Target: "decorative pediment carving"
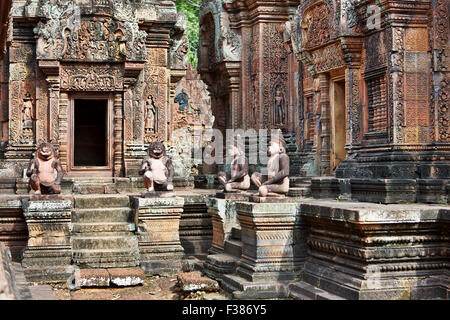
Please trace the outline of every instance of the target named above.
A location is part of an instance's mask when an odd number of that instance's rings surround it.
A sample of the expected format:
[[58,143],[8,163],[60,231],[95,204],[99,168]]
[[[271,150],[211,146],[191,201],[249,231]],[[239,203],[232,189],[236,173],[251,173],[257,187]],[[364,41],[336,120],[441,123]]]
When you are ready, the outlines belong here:
[[94,1],[95,5],[102,6],[109,10],[113,17],[100,15],[94,19],[90,17],[84,20],[80,6],[84,5],[83,1],[49,0],[40,0],[38,9],[39,15],[46,19],[39,22],[34,31],[38,35],[37,46],[37,59],[56,60],[108,61],[143,61],[146,57],[145,39],[147,34],[139,29],[138,23],[134,19],[129,7],[114,1]]

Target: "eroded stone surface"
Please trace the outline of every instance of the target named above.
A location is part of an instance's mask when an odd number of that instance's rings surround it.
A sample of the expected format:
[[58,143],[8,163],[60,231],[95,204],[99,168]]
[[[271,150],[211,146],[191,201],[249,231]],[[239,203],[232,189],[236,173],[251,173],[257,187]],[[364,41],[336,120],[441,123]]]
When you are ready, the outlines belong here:
[[80,287],[106,287],[110,285],[110,277],[109,272],[105,269],[81,269],[80,272],[80,277],[78,281]]
[[210,292],[219,290],[219,286],[218,282],[202,275],[201,271],[193,271],[191,272],[185,272],[178,274],[177,279],[177,283],[181,290],[185,292],[201,291],[205,291]]
[[111,283],[119,287],[134,286],[142,284],[145,276],[143,270],[139,268],[113,268],[106,270],[109,274],[110,279]]

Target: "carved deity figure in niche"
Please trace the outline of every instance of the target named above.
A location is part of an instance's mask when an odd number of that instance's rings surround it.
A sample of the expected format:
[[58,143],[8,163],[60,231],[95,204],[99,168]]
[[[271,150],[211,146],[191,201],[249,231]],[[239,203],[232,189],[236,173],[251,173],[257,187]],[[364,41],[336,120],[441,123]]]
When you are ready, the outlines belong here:
[[265,197],[269,196],[278,197],[286,195],[289,190],[289,157],[286,153],[285,149],[286,145],[282,135],[281,130],[279,130],[277,135],[272,135],[268,151],[269,158],[267,168],[267,176],[257,172],[254,173],[251,178],[253,183],[259,188],[259,194],[261,197]]
[[175,99],[174,102],[179,104],[179,110],[180,112],[184,112],[189,106],[189,97],[186,93],[184,89],[182,89],[181,93],[178,94]]
[[[56,157],[54,147],[49,143],[44,142],[38,146],[35,157],[30,162],[26,172],[27,175],[30,179],[29,183],[31,188],[35,191],[36,194],[61,194],[61,186],[60,186],[64,173],[63,169],[60,162]],[[57,173],[57,177],[54,177],[55,169]]]
[[148,192],[163,191],[171,191],[174,189],[173,184],[174,168],[171,159],[167,156],[165,147],[163,143],[158,141],[150,143],[147,153],[147,156],[143,159],[139,173],[143,178],[144,184],[148,191]]
[[157,111],[156,107],[154,103],[153,96],[150,95],[147,100],[145,106],[145,120],[144,125],[146,134],[151,133],[155,133],[157,130],[156,123],[157,125]]
[[23,101],[24,101],[23,105],[22,114],[22,132],[24,140],[30,141],[33,137],[33,110],[32,112],[33,106],[32,101],[31,94],[27,92]]
[[230,173],[220,172],[218,174],[218,180],[224,187],[224,192],[237,192],[241,190],[244,191],[248,190],[250,187],[250,177],[248,173],[248,161],[245,156],[245,152],[243,147],[240,142],[240,138],[241,137],[237,136],[233,144],[229,147],[228,151],[228,155],[233,159],[230,166]]
[[285,111],[286,107],[285,106],[285,100],[284,95],[280,87],[275,88],[274,107],[274,113],[275,125],[285,125]]

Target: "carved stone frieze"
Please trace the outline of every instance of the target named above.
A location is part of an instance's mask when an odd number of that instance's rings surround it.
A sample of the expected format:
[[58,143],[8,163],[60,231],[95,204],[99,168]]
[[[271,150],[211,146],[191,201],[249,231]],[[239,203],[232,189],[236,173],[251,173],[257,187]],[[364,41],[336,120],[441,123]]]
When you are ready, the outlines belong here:
[[119,91],[123,90],[124,79],[123,78],[123,70],[120,66],[106,65],[101,65],[103,66],[88,64],[83,64],[79,65],[63,65],[61,69],[61,90],[86,91]]

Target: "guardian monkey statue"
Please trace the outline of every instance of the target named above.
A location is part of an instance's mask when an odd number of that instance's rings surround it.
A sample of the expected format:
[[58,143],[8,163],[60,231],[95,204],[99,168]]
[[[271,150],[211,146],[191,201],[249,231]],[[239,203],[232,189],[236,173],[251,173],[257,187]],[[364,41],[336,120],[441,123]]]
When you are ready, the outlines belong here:
[[280,130],[277,135],[272,135],[268,151],[269,158],[267,168],[267,175],[262,175],[261,173],[255,172],[252,176],[252,181],[259,189],[259,197],[275,196],[279,197],[287,194],[289,190],[289,163],[290,161],[285,149],[286,145]]
[[236,192],[241,190],[244,191],[248,190],[250,187],[250,177],[248,173],[248,161],[245,156],[245,152],[243,147],[240,142],[240,138],[238,135],[235,140],[233,145],[228,148],[228,153],[233,159],[230,166],[230,173],[220,172],[218,174],[218,180],[224,187],[224,192]]
[[[143,159],[139,174],[143,176],[144,184],[148,191],[148,192],[163,191],[172,191],[174,188],[172,182],[174,174],[174,170],[171,159],[167,156],[165,147],[162,142],[151,142],[147,152],[147,156]],[[168,171],[168,175],[166,175],[166,170]]]
[[[30,187],[34,190],[36,194],[61,194],[61,186],[60,186],[64,173],[63,169],[60,162],[56,157],[54,148],[52,144],[44,142],[38,146],[35,157],[31,160],[27,169],[26,174],[30,179]],[[57,170],[57,178],[54,177],[54,170]]]

